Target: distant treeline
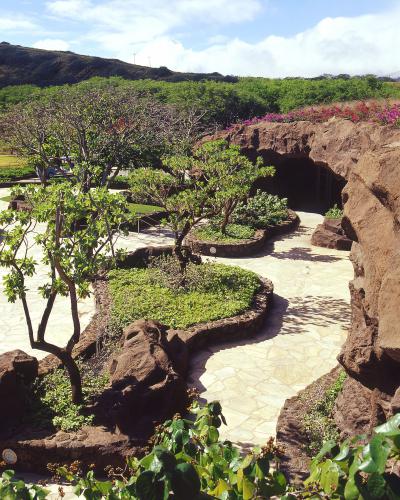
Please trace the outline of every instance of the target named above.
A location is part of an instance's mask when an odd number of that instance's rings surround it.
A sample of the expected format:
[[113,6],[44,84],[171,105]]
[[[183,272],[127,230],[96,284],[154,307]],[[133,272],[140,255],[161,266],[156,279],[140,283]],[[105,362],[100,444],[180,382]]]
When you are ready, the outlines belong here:
[[[124,86],[132,89],[137,92],[150,93],[162,102],[185,108],[192,107],[204,112],[204,121],[209,125],[222,126],[271,112],[283,113],[301,107],[343,101],[362,100],[376,98],[400,97],[400,87],[396,84],[383,81],[373,76],[355,77],[349,78],[345,74],[343,78],[304,79],[298,78],[272,79],[247,77],[241,78],[235,83],[208,81],[195,82],[190,80],[176,83],[151,80],[128,80],[118,77],[104,78],[96,77],[74,85],[85,87]],[[0,88],[0,109],[4,109],[11,105],[32,98],[44,96],[57,91],[60,87],[54,86],[41,89],[33,85],[19,85]]]

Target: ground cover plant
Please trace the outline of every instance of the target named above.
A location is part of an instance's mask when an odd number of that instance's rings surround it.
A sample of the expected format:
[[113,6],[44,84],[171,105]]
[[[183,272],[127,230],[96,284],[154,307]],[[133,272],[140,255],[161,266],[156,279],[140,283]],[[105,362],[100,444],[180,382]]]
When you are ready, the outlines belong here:
[[272,195],[257,189],[256,194],[246,200],[238,202],[232,212],[229,218],[231,222],[226,225],[225,235],[221,230],[221,217],[217,217],[206,224],[194,230],[194,235],[199,239],[203,241],[225,242],[229,243],[236,242],[253,237],[256,229],[263,229],[271,225],[275,225],[287,219],[288,215],[287,199]]
[[[335,440],[336,442],[339,438],[339,432],[333,418],[333,411],[335,402],[343,387],[344,382],[346,378],[346,374],[342,369],[337,378],[318,400],[308,410],[303,419],[302,426],[308,442],[306,449],[309,456],[314,457],[326,441]],[[307,398],[307,394],[305,394],[304,398]]]
[[[84,475],[71,471],[66,467],[60,467],[57,472],[75,485],[74,494],[89,499],[120,500],[203,500],[207,499],[234,500],[266,500],[270,499],[293,500],[299,499],[368,500],[382,499],[397,500],[400,495],[400,481],[393,471],[393,466],[400,458],[400,415],[395,415],[384,424],[375,428],[371,437],[356,436],[339,444],[334,441],[326,441],[310,465],[310,475],[303,484],[290,485],[279,468],[279,458],[282,452],[272,438],[262,447],[256,448],[243,457],[229,441],[220,442],[218,429],[225,421],[219,402],[211,402],[202,407],[197,402],[192,405],[191,411],[196,417],[194,421],[177,415],[158,428],[149,454],[141,459],[129,457],[125,471],[111,471],[108,481],[98,481],[91,471]],[[15,481],[13,471],[4,471],[0,481],[0,495],[10,500],[47,498],[47,491],[39,486],[29,487],[22,481]]]
[[336,203],[332,208],[331,208],[325,213],[325,217],[329,219],[341,219],[343,216],[343,210],[338,207]]
[[225,233],[222,232],[219,226],[211,223],[206,225],[201,226],[193,231],[193,235],[200,240],[213,242],[232,243],[251,238],[254,236],[255,232],[254,228],[241,224],[237,224],[231,223],[226,226]]
[[93,423],[93,415],[83,411],[84,407],[93,401],[93,398],[100,393],[108,383],[108,376],[95,374],[81,363],[77,363],[82,375],[82,391],[83,397],[82,404],[72,404],[71,386],[68,375],[64,368],[57,369],[36,380],[32,385],[28,396],[29,406],[25,420],[35,427],[42,428],[53,428],[67,432],[79,430],[84,425],[89,425]]
[[178,261],[172,257],[160,258],[146,269],[130,269],[112,270],[109,274],[109,286],[112,299],[112,320],[114,324],[123,327],[140,318],[156,320],[173,328],[185,328],[195,324],[233,316],[237,315],[250,308],[255,294],[260,286],[260,280],[256,274],[238,267],[210,263],[200,264],[189,263],[186,268],[183,281]]
[[[362,122],[369,122],[384,125],[400,126],[400,104],[381,101],[375,101],[371,102],[360,102],[353,104],[349,104],[315,107],[309,107],[292,111],[285,113],[268,113],[263,116],[251,118],[240,123],[240,125],[252,125],[264,122],[272,122],[285,123],[301,121],[310,121],[314,123],[324,122],[334,117],[346,119],[355,123]],[[233,130],[236,125],[232,125],[228,130]]]

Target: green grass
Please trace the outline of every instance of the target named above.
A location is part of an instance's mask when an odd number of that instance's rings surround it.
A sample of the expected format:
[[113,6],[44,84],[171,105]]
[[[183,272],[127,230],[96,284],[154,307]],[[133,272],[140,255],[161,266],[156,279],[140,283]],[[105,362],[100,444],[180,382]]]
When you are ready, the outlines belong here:
[[18,168],[26,166],[26,160],[22,158],[17,157],[13,155],[4,155],[0,154],[0,169],[7,168],[5,169],[12,168]]
[[9,203],[11,200],[11,195],[7,195],[7,196],[2,197],[1,196],[0,201],[7,202]]
[[228,224],[225,234],[221,233],[220,228],[216,226],[209,225],[203,226],[199,228],[194,231],[194,235],[199,239],[204,241],[219,242],[238,242],[242,240],[249,239],[253,237],[255,233],[254,229],[248,226],[237,224]]
[[114,324],[123,327],[140,318],[156,320],[172,328],[185,328],[195,324],[234,316],[243,312],[251,306],[254,296],[260,285],[259,279],[256,274],[238,267],[207,263],[196,267],[199,277],[195,285],[187,289],[182,288],[174,289],[161,284],[157,278],[157,269],[139,269],[117,270],[111,271],[109,275],[109,283],[112,302],[112,317]]
[[145,214],[145,215],[160,211],[162,210],[162,208],[158,206],[141,204],[129,203],[128,207],[130,212],[134,217],[138,214],[142,215]]

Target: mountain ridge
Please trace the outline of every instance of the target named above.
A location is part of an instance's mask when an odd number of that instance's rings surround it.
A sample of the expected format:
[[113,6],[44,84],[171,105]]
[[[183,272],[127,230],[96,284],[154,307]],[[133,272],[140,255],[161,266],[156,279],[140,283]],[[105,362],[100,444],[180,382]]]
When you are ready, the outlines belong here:
[[183,73],[173,71],[164,66],[156,68],[127,63],[120,60],[77,54],[70,51],[60,51],[40,49],[11,44],[7,42],[0,42],[0,88],[10,85],[31,84],[43,87],[53,85],[71,84],[97,76],[102,77],[119,76],[129,80],[147,79],[167,81],[171,82],[209,80],[231,82],[236,82],[237,78],[233,76],[224,76],[219,73]]

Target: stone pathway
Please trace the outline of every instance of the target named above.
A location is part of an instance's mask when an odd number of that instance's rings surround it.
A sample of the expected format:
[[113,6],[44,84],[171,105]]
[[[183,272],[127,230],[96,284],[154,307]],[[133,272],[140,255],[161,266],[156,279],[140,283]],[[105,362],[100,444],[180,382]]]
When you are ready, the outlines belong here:
[[227,264],[238,265],[271,279],[275,287],[274,302],[265,326],[256,338],[212,346],[193,357],[190,370],[190,383],[199,389],[203,398],[208,401],[217,400],[221,402],[228,426],[221,428],[221,436],[236,443],[244,448],[257,444],[263,444],[269,436],[275,435],[277,418],[285,401],[336,365],[336,357],[345,338],[350,319],[348,282],[353,277],[353,269],[348,257],[348,252],[312,247],[310,241],[312,230],[323,220],[321,215],[300,212],[301,224],[296,232],[282,237],[266,247],[262,254],[251,258],[231,259],[213,259]]

